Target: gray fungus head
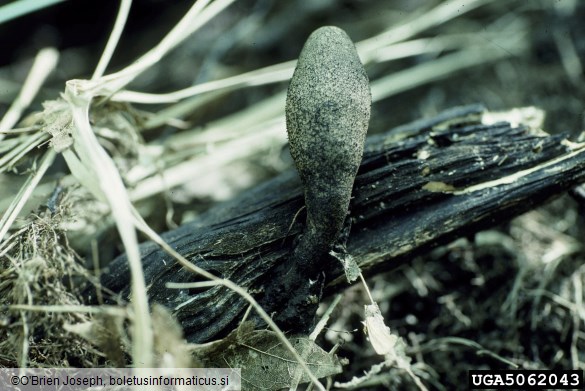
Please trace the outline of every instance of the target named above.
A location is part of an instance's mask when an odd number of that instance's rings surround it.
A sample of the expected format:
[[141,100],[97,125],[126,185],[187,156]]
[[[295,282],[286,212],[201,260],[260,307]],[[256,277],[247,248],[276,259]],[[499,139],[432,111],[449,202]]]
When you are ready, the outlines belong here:
[[318,29],[311,34],[304,45],[288,89],[286,103],[286,123],[291,153],[304,186],[308,220],[307,233],[313,236],[312,241],[329,245],[338,235],[346,215],[356,174],[362,159],[364,144],[370,118],[371,96],[368,78],[352,41],[341,28],[326,26]]

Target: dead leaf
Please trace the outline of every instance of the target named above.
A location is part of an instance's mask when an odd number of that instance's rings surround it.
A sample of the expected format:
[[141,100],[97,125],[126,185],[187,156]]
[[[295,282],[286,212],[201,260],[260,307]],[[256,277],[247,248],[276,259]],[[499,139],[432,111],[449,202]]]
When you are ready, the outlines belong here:
[[[300,366],[287,348],[283,346],[276,333],[266,330],[260,330],[244,332],[236,330],[223,340],[195,347],[195,355],[202,360],[207,367],[222,367],[241,368],[243,389],[266,390],[276,390],[290,387],[295,373]],[[328,353],[308,338],[304,337],[293,337],[289,339],[294,348],[306,359],[307,366],[318,379],[342,372],[341,364],[337,356]],[[303,372],[300,384],[309,382],[308,376]]]

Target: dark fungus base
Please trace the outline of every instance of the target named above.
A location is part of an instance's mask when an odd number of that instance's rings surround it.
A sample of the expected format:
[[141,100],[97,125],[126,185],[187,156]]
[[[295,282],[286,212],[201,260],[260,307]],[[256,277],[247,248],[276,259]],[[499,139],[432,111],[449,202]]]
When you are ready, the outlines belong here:
[[302,333],[308,333],[313,324],[315,316],[322,294],[325,278],[324,273],[319,273],[315,279],[308,278],[307,269],[302,269],[294,257],[290,257],[287,261],[282,263],[275,268],[274,273],[275,278],[266,286],[264,293],[259,299],[259,303],[283,330]]

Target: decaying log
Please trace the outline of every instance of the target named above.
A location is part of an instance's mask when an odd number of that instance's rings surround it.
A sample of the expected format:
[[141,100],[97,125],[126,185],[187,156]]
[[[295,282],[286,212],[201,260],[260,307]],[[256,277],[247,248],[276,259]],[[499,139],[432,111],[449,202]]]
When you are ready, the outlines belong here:
[[[482,122],[484,107],[474,105],[449,110],[433,118],[418,121],[368,138],[362,163],[355,183],[350,210],[351,229],[347,236],[346,249],[366,275],[393,268],[416,255],[436,246],[508,220],[585,181],[585,145],[567,142],[564,135],[549,135],[522,125],[514,127],[504,122],[487,125]],[[271,308],[270,298],[263,297],[263,287],[279,277],[274,268],[286,260],[305,222],[300,181],[292,169],[231,201],[217,206],[195,221],[162,235],[169,244],[198,266],[247,288],[270,312],[278,312],[278,308]],[[199,278],[181,267],[172,258],[150,242],[142,246],[144,271],[150,299],[171,308],[183,326],[188,341],[201,342],[224,335],[235,327],[248,304],[236,294],[222,287],[195,290],[166,288],[165,283],[195,281]],[[130,276],[125,256],[113,261],[102,277],[103,285],[127,298]],[[326,293],[339,292],[348,286],[343,267],[333,255],[322,262]]]

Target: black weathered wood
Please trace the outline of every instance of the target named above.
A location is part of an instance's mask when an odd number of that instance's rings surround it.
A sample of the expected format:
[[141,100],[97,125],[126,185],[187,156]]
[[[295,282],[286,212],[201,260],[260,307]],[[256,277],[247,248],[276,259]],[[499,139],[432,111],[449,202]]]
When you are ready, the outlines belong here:
[[[536,134],[523,126],[513,128],[507,123],[484,125],[479,122],[484,107],[477,105],[449,110],[431,119],[420,120],[385,133],[368,138],[363,161],[355,185],[350,210],[351,228],[346,247],[366,275],[389,269],[435,246],[508,220],[583,182],[585,178],[585,147],[568,147],[563,135]],[[279,312],[280,307],[262,294],[263,290],[281,276],[274,271],[285,262],[305,222],[300,182],[294,171],[288,171],[229,202],[217,206],[195,221],[163,235],[164,239],[188,259],[207,270],[248,288],[270,312]],[[202,342],[223,335],[235,327],[247,305],[238,295],[222,287],[214,287],[206,290],[166,289],[165,282],[197,281],[198,277],[178,266],[174,260],[151,243],[142,246],[144,270],[150,299],[171,308],[182,324],[189,341]],[[125,256],[115,259],[102,278],[102,284],[126,298],[130,279]],[[342,291],[347,285],[342,267],[338,261],[332,257],[322,260],[326,293]],[[290,291],[291,300],[304,293]],[[475,191],[462,191],[478,185]],[[429,181],[435,185],[430,192]],[[504,178],[509,181],[492,182]]]

